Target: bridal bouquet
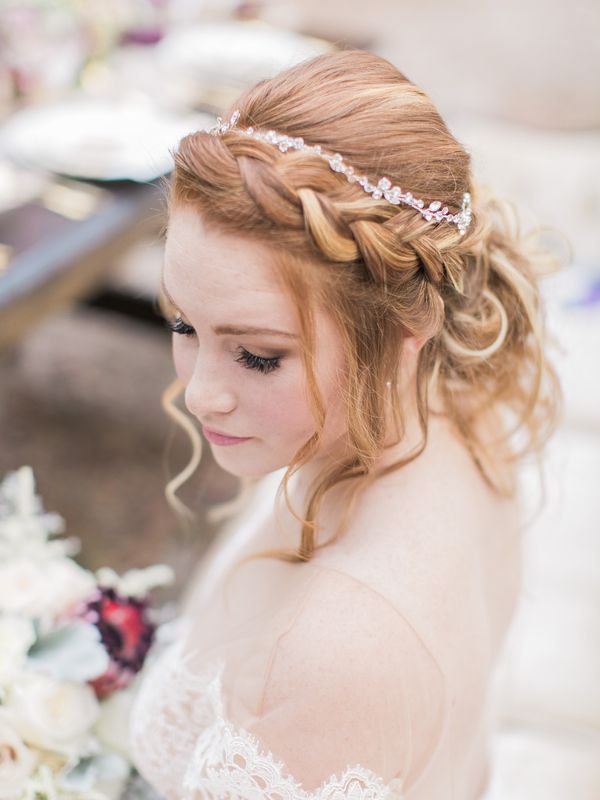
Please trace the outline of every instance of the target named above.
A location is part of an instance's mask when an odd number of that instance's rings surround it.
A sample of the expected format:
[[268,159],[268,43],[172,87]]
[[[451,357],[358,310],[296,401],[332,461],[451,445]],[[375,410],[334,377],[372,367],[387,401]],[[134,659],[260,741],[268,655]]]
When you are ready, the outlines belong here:
[[173,581],[172,568],[161,564],[119,575],[109,568],[94,573],[81,567],[72,557],[80,550],[77,538],[54,538],[64,530],[64,520],[58,514],[45,512],[36,493],[32,467],[24,466],[6,476],[0,485],[0,800],[107,800],[119,793],[131,770],[127,756],[125,728],[128,704],[132,700],[134,676],[140,671],[158,625],[147,602],[150,589]]

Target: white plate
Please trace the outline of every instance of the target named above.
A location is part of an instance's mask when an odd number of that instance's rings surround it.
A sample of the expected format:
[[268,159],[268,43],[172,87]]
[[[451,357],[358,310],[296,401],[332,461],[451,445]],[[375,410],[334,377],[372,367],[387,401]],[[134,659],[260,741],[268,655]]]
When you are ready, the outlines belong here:
[[100,180],[130,180],[144,182],[165,174],[174,166],[169,150],[175,148],[182,137],[188,133],[214,124],[214,117],[203,112],[183,117],[168,115],[145,103],[124,102],[119,104],[86,99],[75,99],[61,104],[28,108],[14,114],[0,132],[0,151],[17,163],[71,176]]
[[156,47],[162,68],[169,70],[191,72],[199,76],[210,76],[221,81],[242,85],[248,85],[264,78],[270,77],[287,67],[331,49],[332,45],[326,41],[275,28],[260,22],[229,22],[209,24],[172,31]]

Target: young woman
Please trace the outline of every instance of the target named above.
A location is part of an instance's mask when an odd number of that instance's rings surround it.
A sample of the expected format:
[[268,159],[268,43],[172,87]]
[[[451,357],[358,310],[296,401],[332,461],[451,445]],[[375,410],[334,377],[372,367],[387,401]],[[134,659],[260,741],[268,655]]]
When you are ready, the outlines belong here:
[[312,58],[247,91],[211,131],[193,132],[178,145],[171,188],[163,280],[177,379],[166,396],[175,417],[174,396],[183,389],[186,409],[200,424],[218,465],[255,488],[244,514],[214,542],[183,615],[179,636],[157,659],[137,695],[131,726],[132,751],[141,774],[166,798],[343,799],[480,800],[490,787],[491,674],[519,595],[520,538],[517,468],[520,458],[539,452],[555,426],[560,387],[546,357],[543,311],[536,279],[549,260],[533,237],[521,235],[511,207],[478,189],[471,172],[469,154],[449,131],[427,96],[387,61],[363,51],[343,51]]

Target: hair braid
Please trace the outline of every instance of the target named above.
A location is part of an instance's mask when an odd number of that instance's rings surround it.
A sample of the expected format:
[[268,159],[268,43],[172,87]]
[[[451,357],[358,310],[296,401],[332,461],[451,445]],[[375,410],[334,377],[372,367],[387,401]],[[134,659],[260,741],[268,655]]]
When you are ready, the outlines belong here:
[[[454,138],[427,95],[384,59],[366,52],[349,50],[317,56],[247,90],[235,103],[242,125],[275,130],[344,155],[359,175],[383,175],[424,200],[438,198],[457,214],[465,191],[472,193],[473,219],[464,237],[451,223],[431,224],[411,208],[379,202],[335,173],[317,155],[295,150],[283,153],[269,144],[232,131],[218,138],[203,130],[186,136],[178,145],[169,203],[192,205],[209,227],[267,242],[276,268],[299,311],[301,348],[316,431],[292,459],[281,484],[287,499],[287,478],[318,451],[324,408],[312,369],[314,346],[311,311],[315,300],[323,305],[341,332],[348,371],[346,410],[353,457],[343,464],[326,464],[302,517],[302,544],[300,552],[274,551],[270,554],[298,561],[308,559],[314,550],[315,521],[324,492],[350,478],[357,480],[334,539],[344,529],[355,495],[374,478],[372,466],[381,452],[386,381],[397,383],[406,334],[427,338],[418,358],[416,400],[425,443],[433,389],[488,484],[507,496],[515,490],[511,462],[518,457],[539,453],[560,419],[561,395],[557,374],[547,358],[547,340],[538,278],[560,262],[541,242],[541,228],[522,236],[507,201],[485,196],[472,178],[470,153]],[[419,456],[419,451],[385,469],[386,474]],[[397,393],[393,393],[395,419],[401,418]],[[515,431],[521,435],[519,450],[512,437]]]

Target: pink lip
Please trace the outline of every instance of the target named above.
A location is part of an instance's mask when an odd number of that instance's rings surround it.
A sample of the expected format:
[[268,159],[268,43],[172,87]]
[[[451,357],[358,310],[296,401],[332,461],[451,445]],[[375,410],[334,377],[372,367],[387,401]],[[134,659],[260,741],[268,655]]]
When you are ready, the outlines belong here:
[[202,429],[203,433],[210,442],[220,445],[230,445],[240,443],[248,440],[253,437],[235,437],[220,433],[207,428],[203,424]]

